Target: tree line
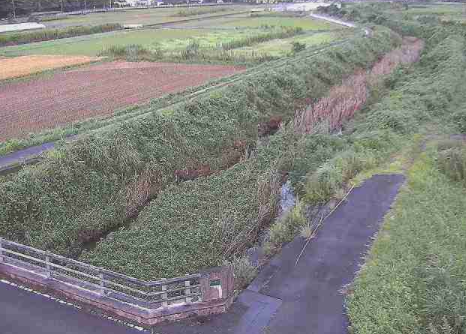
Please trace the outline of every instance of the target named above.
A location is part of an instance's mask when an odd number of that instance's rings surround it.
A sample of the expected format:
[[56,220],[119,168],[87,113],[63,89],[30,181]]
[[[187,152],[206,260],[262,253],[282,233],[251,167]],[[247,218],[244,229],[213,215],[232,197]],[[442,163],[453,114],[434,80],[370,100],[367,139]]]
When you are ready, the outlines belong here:
[[69,11],[96,8],[108,7],[113,6],[114,0],[2,0],[0,3],[0,17],[12,17],[22,15],[27,15],[34,12],[55,11]]

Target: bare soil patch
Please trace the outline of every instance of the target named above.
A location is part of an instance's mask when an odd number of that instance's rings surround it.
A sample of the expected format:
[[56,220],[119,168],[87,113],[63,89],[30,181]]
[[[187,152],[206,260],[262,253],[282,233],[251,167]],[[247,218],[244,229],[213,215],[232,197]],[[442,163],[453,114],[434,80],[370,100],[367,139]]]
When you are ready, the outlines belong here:
[[180,92],[190,87],[200,85],[212,79],[230,75],[245,70],[241,67],[214,65],[197,65],[143,62],[137,63],[130,63],[121,61],[88,66],[89,67],[58,73],[46,78],[38,78],[23,82],[17,82],[6,85],[0,86],[0,141],[24,137],[31,133],[35,133],[73,122],[99,116],[110,115],[116,110],[132,105],[146,103],[152,99],[168,93]]
[[24,76],[47,70],[88,63],[99,59],[99,58],[83,56],[66,56],[44,55],[39,55],[35,56],[23,56],[12,58],[4,58],[0,57],[0,80]]

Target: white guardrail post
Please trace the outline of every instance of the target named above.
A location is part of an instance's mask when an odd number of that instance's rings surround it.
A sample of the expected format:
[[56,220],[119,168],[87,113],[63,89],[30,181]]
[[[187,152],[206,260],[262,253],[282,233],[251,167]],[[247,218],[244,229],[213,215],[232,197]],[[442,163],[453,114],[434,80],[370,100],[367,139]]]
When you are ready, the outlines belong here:
[[[161,295],[162,301],[162,305],[163,307],[167,307],[168,305],[168,300],[167,302],[168,296],[168,295],[166,292]],[[167,285],[162,285],[162,291],[167,291]],[[160,279],[163,281],[164,281],[167,279],[165,278]]]
[[99,274],[100,282],[99,280],[100,290],[100,295],[105,296],[106,293],[105,288],[104,273],[100,270],[99,269]]
[[49,252],[46,253],[45,261],[47,277],[50,278],[51,276],[51,272],[50,259]]
[[[185,293],[186,298],[185,300],[186,304],[190,304],[192,302],[192,298],[190,297],[191,293],[191,289],[190,288],[191,284],[190,280],[187,280],[183,283],[185,283],[185,288],[186,286]],[[189,276],[189,274],[186,274],[186,276]]]

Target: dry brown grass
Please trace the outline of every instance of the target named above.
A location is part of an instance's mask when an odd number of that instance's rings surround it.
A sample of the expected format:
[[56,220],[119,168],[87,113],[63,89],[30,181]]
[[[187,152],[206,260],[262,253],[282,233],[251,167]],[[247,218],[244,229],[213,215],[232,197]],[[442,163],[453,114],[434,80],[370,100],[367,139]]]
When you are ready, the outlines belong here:
[[65,56],[43,55],[38,55],[34,56],[23,56],[12,58],[0,58],[0,80],[1,80],[25,76],[47,70],[89,63],[97,60],[100,58],[83,56]]
[[402,46],[388,53],[378,62],[374,66],[370,71],[359,71],[343,81],[341,85],[333,87],[326,96],[304,110],[296,113],[294,121],[295,130],[300,133],[310,133],[318,130],[333,131],[340,129],[345,120],[351,119],[357,111],[363,107],[367,100],[370,86],[376,84],[393,71],[398,65],[407,65],[418,61],[424,45],[423,41],[408,37],[403,40]]

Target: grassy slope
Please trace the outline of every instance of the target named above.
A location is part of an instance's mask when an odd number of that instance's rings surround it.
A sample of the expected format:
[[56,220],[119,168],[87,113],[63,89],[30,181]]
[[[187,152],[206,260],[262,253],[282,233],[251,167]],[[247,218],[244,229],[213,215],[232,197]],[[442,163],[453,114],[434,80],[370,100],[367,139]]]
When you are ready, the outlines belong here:
[[[458,323],[464,326],[461,320],[466,306],[466,299],[464,283],[466,279],[466,245],[464,241],[466,237],[465,213],[466,201],[466,191],[460,184],[456,184],[440,173],[432,155],[424,154],[407,173],[408,181],[400,194],[395,207],[386,218],[384,225],[371,251],[367,263],[356,282],[354,295],[350,296],[349,313],[354,332],[363,334],[392,333],[431,333],[428,327],[431,323],[438,329],[444,325],[444,316],[451,325]],[[460,333],[457,327],[453,333]]]
[[[268,72],[271,67],[279,67],[294,61],[301,61],[302,58],[306,58],[307,53],[312,51],[313,48],[309,48],[306,52],[301,53],[293,58],[286,57],[282,59],[262,64],[248,69],[245,73],[232,76],[213,81],[199,87],[194,87],[178,94],[169,95],[153,100],[147,106],[131,107],[115,111],[115,114],[109,117],[93,118],[84,121],[71,124],[65,127],[58,127],[54,129],[35,134],[25,139],[21,140],[14,139],[0,144],[0,156],[24,148],[52,141],[60,140],[66,136],[76,134],[81,134],[93,130],[101,131],[100,128],[111,127],[129,119],[137,117],[144,117],[144,115],[155,113],[166,115],[172,113],[175,104],[179,104],[185,101],[186,98],[193,98],[193,93],[197,96],[202,95],[207,95],[213,89],[218,89],[213,86],[220,85],[231,84],[245,77],[250,77]],[[38,77],[54,75],[55,71],[39,73]],[[29,78],[23,78],[12,81],[23,80],[29,80]]]
[[[121,224],[140,201],[139,197],[134,197],[134,190],[148,185],[152,198],[173,182],[175,169],[196,168],[208,163],[214,171],[226,165],[224,159],[230,155],[234,140],[257,141],[257,122],[275,115],[290,117],[302,102],[306,90],[316,98],[322,95],[330,86],[339,82],[357,67],[373,62],[399,40],[385,31],[380,31],[379,39],[358,38],[348,44],[336,47],[316,56],[305,51],[299,62],[293,61],[286,65],[243,80],[177,107],[171,117],[161,117],[155,113],[141,119],[119,124],[112,129],[84,138],[50,154],[48,158],[36,167],[27,168],[18,174],[13,181],[0,184],[0,231],[5,237],[66,254],[75,254],[83,243],[97,236],[103,231]],[[142,191],[142,200],[147,199]]]
[[[274,197],[261,189],[261,180],[267,180],[268,175],[276,175],[276,169],[288,170],[296,156],[309,154],[309,159],[322,162],[335,151],[333,145],[342,146],[328,136],[324,138],[312,137],[306,142],[300,144],[300,135],[285,131],[274,136],[270,143],[259,146],[254,157],[223,172],[175,187],[166,188],[159,196],[145,208],[138,218],[134,229],[120,231],[100,243],[96,249],[82,257],[86,261],[140,277],[148,278],[177,275],[220,264],[234,254],[240,254],[254,239],[255,235],[262,225],[268,223],[273,212]],[[366,40],[366,47],[359,48],[350,47],[345,50],[345,64],[343,71],[348,74],[360,66],[367,66],[381,55],[382,50],[387,51],[388,45],[378,47],[376,52],[367,49],[371,42]],[[334,70],[339,79],[334,82],[340,82],[343,73],[338,73],[339,62],[322,67],[321,62],[324,58],[307,61],[307,66],[317,66],[314,70],[308,72],[307,85],[296,82],[288,87],[304,89],[315,94],[323,82],[317,78],[317,69]],[[271,94],[279,99],[283,105],[276,107],[276,112],[295,111],[294,107],[286,107],[286,100],[295,94],[289,91],[281,95],[264,80],[258,90],[264,89],[264,97]],[[295,80],[299,78],[301,70],[291,67],[285,72],[290,75],[294,72]],[[316,166],[301,160],[301,166],[308,165],[308,170]],[[313,140],[318,141],[326,148],[321,150],[319,145],[314,145]],[[250,90],[251,98],[254,93],[252,85],[244,89]],[[302,147],[299,153],[295,152],[294,147]],[[146,254],[137,260],[135,254]],[[266,102],[262,97],[256,101]],[[264,202],[273,204],[264,207]],[[197,107],[195,112],[203,112]]]
[[[464,239],[466,234],[464,209],[466,205],[464,188],[452,182],[439,172],[435,150],[428,145],[427,153],[421,155],[407,173],[408,182],[401,192],[394,208],[388,215],[381,231],[368,256],[368,260],[354,284],[349,297],[348,310],[352,327],[351,333],[363,334],[408,333],[422,334],[451,333],[465,333],[464,310],[466,303],[464,283],[466,264]],[[450,121],[459,104],[463,109],[458,120],[464,126],[464,88],[460,84],[464,79],[466,64],[464,53],[465,42],[463,37],[439,26],[434,27],[437,34],[428,33],[430,27],[412,26],[408,24],[400,29],[429,35],[427,50],[416,71],[410,74],[407,82],[393,91],[374,107],[367,119],[368,128],[387,128],[401,134],[414,134],[422,130],[425,124],[435,124],[430,129],[446,134],[459,130]],[[403,159],[405,164],[416,157],[409,152]],[[432,138],[432,131],[427,131],[427,139]]]

